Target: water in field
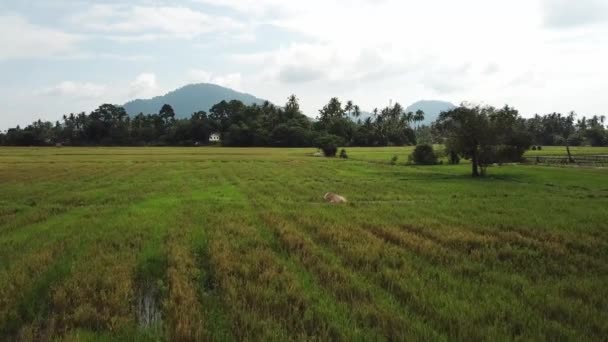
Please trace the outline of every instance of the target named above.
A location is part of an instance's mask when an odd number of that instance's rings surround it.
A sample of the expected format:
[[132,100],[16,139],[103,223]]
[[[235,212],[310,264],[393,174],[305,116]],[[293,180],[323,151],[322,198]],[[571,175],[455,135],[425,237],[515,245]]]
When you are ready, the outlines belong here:
[[137,300],[136,307],[137,320],[140,327],[146,329],[157,325],[162,320],[161,303],[159,302],[160,292],[157,285],[150,281],[147,281],[139,287],[136,296]]

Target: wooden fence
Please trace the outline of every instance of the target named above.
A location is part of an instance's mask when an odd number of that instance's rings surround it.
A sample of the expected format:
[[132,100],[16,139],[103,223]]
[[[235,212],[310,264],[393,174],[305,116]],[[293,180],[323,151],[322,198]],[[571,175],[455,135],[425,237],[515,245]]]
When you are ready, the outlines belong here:
[[533,162],[539,164],[567,164],[590,165],[608,165],[608,155],[572,155],[572,163],[567,156],[536,156],[528,157],[528,161]]

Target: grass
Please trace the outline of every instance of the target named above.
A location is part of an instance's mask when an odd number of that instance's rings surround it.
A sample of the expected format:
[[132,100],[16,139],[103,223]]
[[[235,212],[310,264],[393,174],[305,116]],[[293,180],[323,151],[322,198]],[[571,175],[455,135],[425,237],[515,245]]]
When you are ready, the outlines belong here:
[[[335,340],[603,340],[608,333],[608,289],[608,170],[600,168],[556,168],[532,165],[492,167],[486,179],[470,179],[468,165],[421,167],[403,165],[411,148],[347,149],[351,160],[313,158],[311,149],[135,148],[0,148],[0,340],[261,340],[276,341],[310,339]],[[334,206],[323,203],[322,195],[329,190],[347,196],[349,205]],[[572,153],[606,154],[606,149],[583,148]],[[547,148],[535,154],[556,155],[566,153],[558,148]],[[392,155],[399,155],[399,165],[389,165]]]

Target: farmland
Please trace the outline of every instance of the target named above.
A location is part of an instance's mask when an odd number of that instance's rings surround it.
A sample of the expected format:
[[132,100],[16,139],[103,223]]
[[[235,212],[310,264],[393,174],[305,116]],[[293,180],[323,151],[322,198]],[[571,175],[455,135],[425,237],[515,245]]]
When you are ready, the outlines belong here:
[[[348,149],[351,160],[312,158],[313,149],[127,148],[0,148],[0,339],[131,340],[455,340],[603,340],[608,333],[608,210],[608,169],[553,167],[528,165],[489,168],[489,177],[472,180],[468,165],[404,166],[411,149],[394,147],[379,149]],[[334,191],[349,198],[348,205],[328,206],[321,198],[326,191]],[[563,155],[564,148],[546,148],[529,155]],[[585,148],[572,153],[607,154],[607,149]],[[388,163],[393,154],[400,158],[397,166]]]

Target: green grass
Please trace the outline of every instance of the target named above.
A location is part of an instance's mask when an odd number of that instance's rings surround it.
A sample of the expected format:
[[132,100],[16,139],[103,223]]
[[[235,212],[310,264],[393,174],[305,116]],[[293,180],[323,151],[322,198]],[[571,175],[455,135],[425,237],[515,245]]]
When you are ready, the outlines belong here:
[[[491,167],[487,179],[471,179],[468,165],[420,167],[403,165],[412,148],[380,148],[348,148],[350,160],[315,158],[311,149],[137,148],[0,148],[0,340],[258,340],[279,341],[308,339],[335,340],[603,340],[608,333],[608,289],[608,168],[557,168],[530,165]],[[348,197],[348,205],[326,205],[321,196],[330,190]],[[145,296],[157,318],[152,324],[143,324],[141,304]],[[563,148],[547,148],[529,154],[564,155]],[[606,149],[580,148],[572,153],[605,155]],[[392,155],[399,155],[399,165],[388,165]]]

